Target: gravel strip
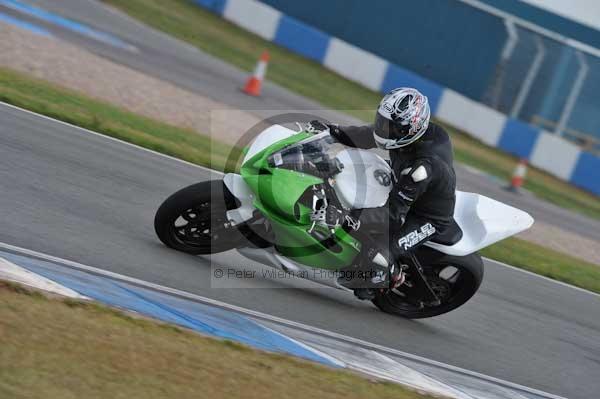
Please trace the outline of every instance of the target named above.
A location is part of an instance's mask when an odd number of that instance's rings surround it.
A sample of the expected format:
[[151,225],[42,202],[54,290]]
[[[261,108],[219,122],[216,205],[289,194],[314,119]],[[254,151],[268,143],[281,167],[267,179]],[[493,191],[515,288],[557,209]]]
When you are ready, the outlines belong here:
[[211,111],[230,109],[227,105],[196,94],[95,55],[86,50],[53,38],[44,37],[0,22],[0,65],[5,66],[83,93],[87,95],[122,107],[132,112],[178,126],[190,129],[209,136],[212,127],[214,132],[219,132],[219,140],[234,143],[246,126],[253,126],[259,119],[251,114],[239,111],[235,112],[235,118],[217,118],[211,122]]
[[600,266],[600,244],[596,241],[542,222],[535,222],[534,226],[530,229],[518,235],[518,237],[533,243],[585,260]]

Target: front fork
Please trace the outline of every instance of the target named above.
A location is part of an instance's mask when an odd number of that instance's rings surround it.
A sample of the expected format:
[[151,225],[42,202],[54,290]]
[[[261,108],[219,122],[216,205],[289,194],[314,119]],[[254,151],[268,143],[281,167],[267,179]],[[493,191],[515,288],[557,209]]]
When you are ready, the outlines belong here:
[[411,251],[406,261],[406,267],[405,272],[410,278],[397,288],[401,292],[406,295],[407,301],[412,303],[417,306],[422,307],[426,304],[434,306],[438,306],[441,302],[439,298],[433,290],[427,280],[422,267],[415,253]]

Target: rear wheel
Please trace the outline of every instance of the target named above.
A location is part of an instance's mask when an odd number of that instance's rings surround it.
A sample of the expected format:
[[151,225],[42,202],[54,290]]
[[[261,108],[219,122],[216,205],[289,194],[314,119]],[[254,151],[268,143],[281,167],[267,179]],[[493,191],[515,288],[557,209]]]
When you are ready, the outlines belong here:
[[167,246],[180,251],[196,255],[201,255],[222,252],[232,249],[242,244],[245,240],[242,234],[234,227],[230,227],[225,212],[240,205],[221,180],[202,182],[183,188],[166,199],[156,212],[154,223],[155,230],[160,240]]
[[397,289],[380,292],[372,302],[384,312],[411,319],[426,318],[443,314],[452,311],[467,302],[477,291],[483,279],[483,263],[481,257],[477,254],[460,257],[440,254],[423,266],[424,273],[430,286],[440,300],[440,304],[416,304],[405,296],[402,292],[402,286]]

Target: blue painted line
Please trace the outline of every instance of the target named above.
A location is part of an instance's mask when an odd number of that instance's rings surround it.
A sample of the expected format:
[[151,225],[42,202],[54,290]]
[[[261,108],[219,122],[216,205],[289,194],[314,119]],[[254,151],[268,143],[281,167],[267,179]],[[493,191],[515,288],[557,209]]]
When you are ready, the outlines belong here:
[[39,35],[50,37],[53,35],[50,32],[43,28],[36,25],[19,19],[7,14],[0,13],[0,21],[16,26],[20,28],[28,30]]
[[130,289],[126,286],[123,286],[115,284],[134,297],[157,308],[158,312],[165,312],[179,320],[179,324],[185,325],[193,329],[217,336],[229,339],[234,339],[240,341],[247,341],[244,337],[237,334],[232,334],[214,327],[210,323],[204,322],[176,309],[146,297],[139,292]]
[[331,360],[308,348],[242,315],[226,310],[158,292],[68,268],[52,263],[0,251],[0,256],[16,264],[73,290],[83,295],[114,307],[130,310],[167,322],[179,325],[206,334],[242,343],[262,350],[285,353],[332,366],[340,366]]
[[0,5],[2,5],[17,11],[44,21],[67,29],[107,44],[132,51],[135,47],[110,34],[96,30],[88,26],[60,16],[39,8],[25,4],[15,0],[0,0]]

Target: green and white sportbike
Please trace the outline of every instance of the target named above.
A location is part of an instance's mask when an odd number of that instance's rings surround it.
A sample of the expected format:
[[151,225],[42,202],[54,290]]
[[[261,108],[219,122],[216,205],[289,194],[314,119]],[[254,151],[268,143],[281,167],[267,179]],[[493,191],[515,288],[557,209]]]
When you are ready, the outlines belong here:
[[[297,132],[279,125],[273,125],[258,135],[246,151],[239,174],[228,173],[220,180],[205,181],[182,189],[169,197],[159,208],[155,217],[155,230],[161,241],[171,248],[195,255],[205,255],[235,249],[245,257],[323,284],[346,290],[346,272],[353,269],[363,256],[358,256],[363,246],[369,249],[387,241],[387,232],[360,227],[359,216],[360,210],[385,206],[392,184],[392,171],[388,163],[374,152],[343,146],[326,132],[315,134],[304,131]],[[378,289],[372,302],[385,312],[408,318],[426,318],[446,313],[464,304],[475,294],[483,279],[483,263],[476,251],[529,228],[534,220],[527,213],[481,195],[457,191],[454,232],[417,248],[409,259],[391,260],[384,249],[367,258],[379,268],[401,270],[401,275],[390,288]]]

